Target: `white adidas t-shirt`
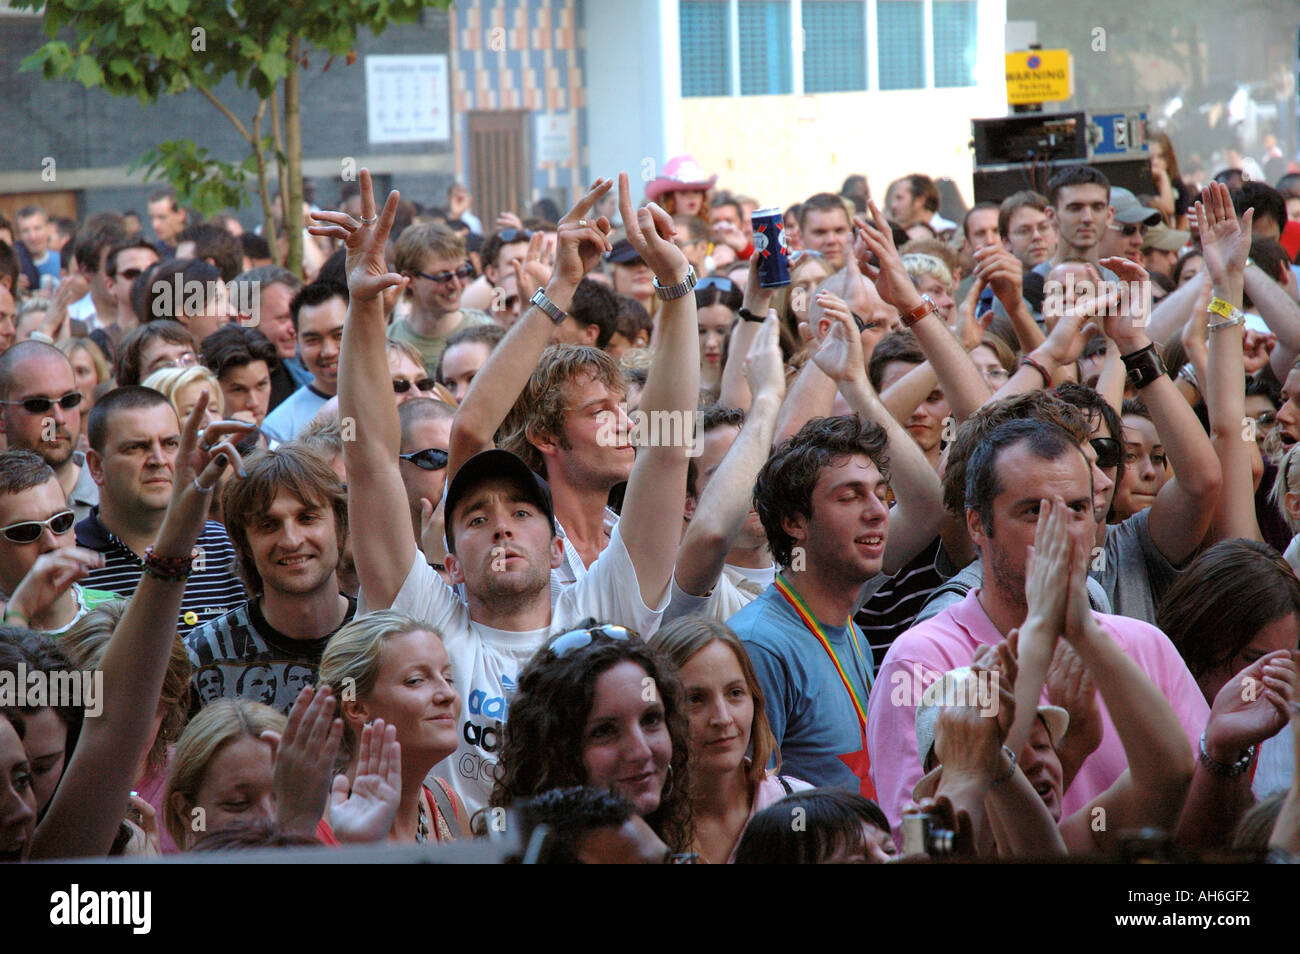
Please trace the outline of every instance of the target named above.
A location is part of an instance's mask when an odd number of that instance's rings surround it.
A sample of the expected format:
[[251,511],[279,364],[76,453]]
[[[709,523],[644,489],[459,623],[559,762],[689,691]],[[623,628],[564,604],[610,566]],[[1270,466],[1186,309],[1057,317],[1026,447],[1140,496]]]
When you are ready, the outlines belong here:
[[669,594],[653,609],[644,606],[632,561],[616,527],[606,548],[581,579],[564,588],[553,602],[552,625],[546,629],[524,632],[506,632],[470,621],[468,607],[417,551],[407,576],[390,608],[420,620],[442,635],[452,666],[455,683],[462,700],[458,750],[432,771],[450,783],[471,814],[486,806],[491,792],[502,732],[520,671],[549,635],[563,632],[588,618],[629,627],[647,639],[658,628]]

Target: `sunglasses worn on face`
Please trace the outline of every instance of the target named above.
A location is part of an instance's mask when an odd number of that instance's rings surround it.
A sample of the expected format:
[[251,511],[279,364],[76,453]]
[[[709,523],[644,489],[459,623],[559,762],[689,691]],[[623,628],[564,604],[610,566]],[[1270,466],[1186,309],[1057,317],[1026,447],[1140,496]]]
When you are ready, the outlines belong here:
[[1108,226],[1111,229],[1120,232],[1126,237],[1132,237],[1140,231],[1145,232],[1145,227],[1139,224],[1126,224],[1121,226],[1113,225]]
[[1092,438],[1090,443],[1097,455],[1096,463],[1099,468],[1106,469],[1117,467],[1122,455],[1122,448],[1120,442],[1113,438]]
[[406,454],[400,454],[399,458],[414,464],[422,469],[429,471],[436,471],[446,467],[449,459],[449,452],[443,449],[435,448],[428,448]]
[[620,625],[605,624],[586,628],[578,628],[555,637],[548,646],[548,652],[554,659],[562,659],[571,653],[589,646],[598,638],[616,641],[629,641],[634,637],[632,631]]
[[466,279],[474,276],[474,270],[472,265],[466,263],[456,269],[432,274],[420,271],[413,273],[418,276],[439,284],[445,284],[456,278]]
[[80,392],[74,391],[63,395],[56,399],[44,397],[32,397],[19,401],[6,401],[0,402],[6,405],[21,405],[29,414],[43,414],[49,412],[55,404],[65,410],[71,410],[79,406],[83,398]]
[[54,535],[64,535],[72,529],[76,521],[75,513],[69,509],[56,514],[43,521],[28,521],[12,524],[0,529],[0,534],[14,544],[28,544],[37,541],[41,536],[44,528],[48,526]]
[[413,386],[419,391],[429,391],[434,388],[435,382],[432,378],[426,377],[412,382],[406,379],[396,379],[392,381],[393,390],[397,394],[405,394]]

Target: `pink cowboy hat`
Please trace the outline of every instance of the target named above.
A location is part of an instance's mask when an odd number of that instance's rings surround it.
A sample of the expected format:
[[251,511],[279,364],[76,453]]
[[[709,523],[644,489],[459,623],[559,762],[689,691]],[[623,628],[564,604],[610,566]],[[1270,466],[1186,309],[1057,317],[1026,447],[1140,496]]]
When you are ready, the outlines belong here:
[[665,165],[662,174],[650,182],[646,188],[647,200],[658,201],[661,196],[669,192],[694,190],[707,191],[716,183],[717,175],[706,177],[701,168],[694,158],[688,155],[672,157]]

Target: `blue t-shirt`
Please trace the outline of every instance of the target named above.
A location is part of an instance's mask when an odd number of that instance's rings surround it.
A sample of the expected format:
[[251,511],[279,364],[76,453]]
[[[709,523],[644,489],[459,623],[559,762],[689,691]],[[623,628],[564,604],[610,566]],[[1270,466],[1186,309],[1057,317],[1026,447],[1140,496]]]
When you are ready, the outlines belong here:
[[[863,737],[854,705],[830,657],[774,584],[726,622],[745,645],[764,695],[766,716],[780,748],[783,774],[802,779],[816,786],[831,786],[859,792],[862,780],[849,764],[862,765]],[[859,658],[847,627],[821,624],[865,708],[875,672],[869,644],[855,624],[853,628],[863,655]]]

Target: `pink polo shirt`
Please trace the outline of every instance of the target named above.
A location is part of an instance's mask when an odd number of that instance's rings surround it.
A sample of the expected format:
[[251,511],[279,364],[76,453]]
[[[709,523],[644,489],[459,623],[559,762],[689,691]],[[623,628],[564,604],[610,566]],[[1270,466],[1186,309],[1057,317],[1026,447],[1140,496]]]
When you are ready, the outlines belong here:
[[[981,606],[976,589],[961,602],[906,631],[891,645],[877,674],[868,707],[867,737],[873,777],[880,803],[896,832],[899,828],[901,813],[922,773],[916,742],[915,713],[923,689],[949,670],[969,665],[980,644],[995,644],[1003,638]],[[1094,618],[1167,697],[1195,752],[1210,711],[1200,690],[1173,644],[1155,626],[1129,617],[1094,613]],[[1063,819],[1110,787],[1128,766],[1122,743],[1103,702],[1098,700],[1103,735],[1099,747],[1086,759],[1062,800]]]

